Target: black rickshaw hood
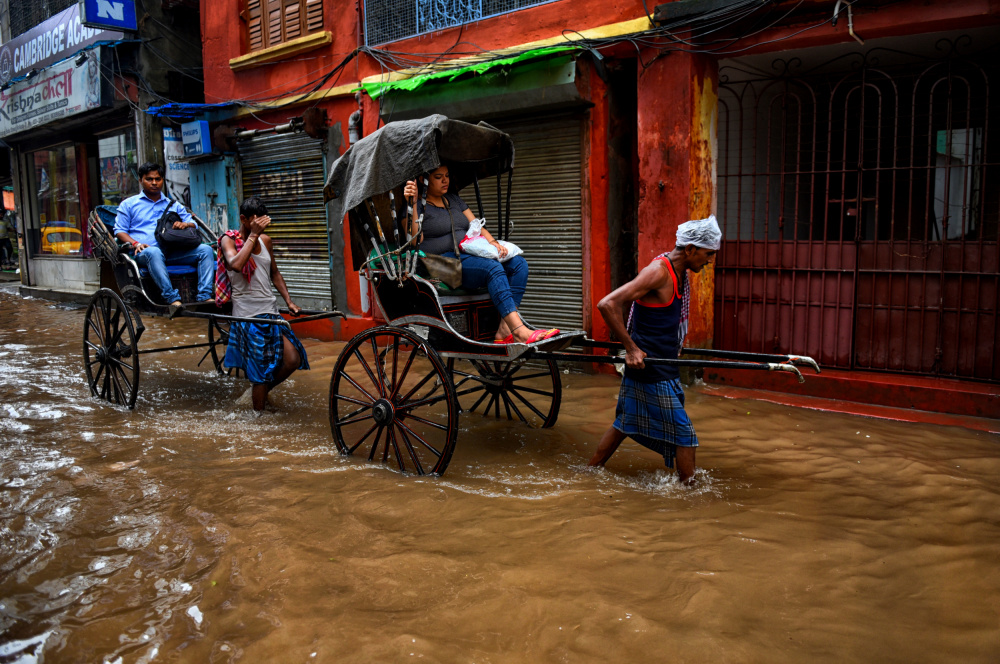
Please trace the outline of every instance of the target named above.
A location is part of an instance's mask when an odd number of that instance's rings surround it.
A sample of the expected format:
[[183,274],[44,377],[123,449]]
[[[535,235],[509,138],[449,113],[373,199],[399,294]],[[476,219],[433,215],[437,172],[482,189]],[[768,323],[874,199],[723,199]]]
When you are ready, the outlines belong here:
[[514,161],[513,143],[507,134],[483,122],[473,124],[436,114],[420,119],[391,122],[351,146],[331,167],[324,189],[325,200],[331,203],[331,219],[342,219],[346,212],[362,204],[365,200],[401,186],[406,182],[443,164],[449,165],[451,179],[449,191],[457,192],[475,180],[511,171]]

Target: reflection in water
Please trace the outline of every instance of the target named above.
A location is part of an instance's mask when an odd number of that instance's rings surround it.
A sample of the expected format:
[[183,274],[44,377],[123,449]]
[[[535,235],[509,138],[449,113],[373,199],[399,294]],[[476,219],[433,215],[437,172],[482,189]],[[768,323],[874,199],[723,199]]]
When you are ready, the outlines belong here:
[[[540,431],[467,413],[460,417],[457,449],[444,478],[403,476],[361,459],[338,456],[327,418],[330,375],[341,344],[306,343],[314,370],[298,373],[275,393],[276,411],[257,417],[239,400],[247,385],[197,366],[197,350],[143,356],[136,411],[120,410],[89,398],[80,363],[83,310],[0,292],[0,662],[283,661],[592,662],[683,661],[996,661],[1000,653],[996,544],[1000,534],[997,436],[958,429],[886,422],[713,397],[708,387],[690,391],[690,410],[702,441],[697,489],[679,487],[655,454],[627,442],[603,471],[584,466],[613,413],[617,382],[610,376],[563,375],[562,411],[556,427]],[[200,323],[149,318],[141,348],[194,343],[203,332]]]

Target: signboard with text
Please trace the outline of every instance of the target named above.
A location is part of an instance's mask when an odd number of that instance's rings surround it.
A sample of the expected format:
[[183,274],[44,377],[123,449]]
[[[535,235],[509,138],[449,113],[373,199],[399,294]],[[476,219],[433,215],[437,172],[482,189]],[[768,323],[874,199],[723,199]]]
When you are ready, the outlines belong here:
[[137,20],[134,0],[81,0],[79,5],[81,10],[81,22],[88,27],[128,31],[137,31]]
[[164,175],[165,183],[165,192],[169,198],[180,201],[187,207],[191,207],[190,181],[189,164],[183,159],[184,153],[181,130],[165,127],[163,131],[164,139],[164,151],[165,167],[167,171]]
[[183,150],[186,157],[210,154],[212,150],[209,129],[207,121],[193,121],[181,124]]
[[12,79],[33,70],[38,70],[72,55],[84,47],[100,41],[113,41],[123,38],[122,32],[95,29],[84,26],[81,21],[79,5],[74,5],[0,46],[0,85],[5,84]]
[[18,133],[34,127],[100,107],[102,103],[100,65],[96,52],[88,50],[85,62],[77,67],[74,60],[68,60],[43,70],[37,75],[29,79],[17,82],[7,89],[0,92],[0,137]]

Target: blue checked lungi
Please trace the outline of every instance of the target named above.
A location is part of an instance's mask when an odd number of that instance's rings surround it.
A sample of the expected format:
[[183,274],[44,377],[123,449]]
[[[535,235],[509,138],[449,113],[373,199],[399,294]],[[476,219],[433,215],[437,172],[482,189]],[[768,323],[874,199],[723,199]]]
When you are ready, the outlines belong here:
[[698,440],[691,422],[684,408],[685,398],[679,378],[646,384],[623,376],[618,399],[615,420],[613,427],[648,448],[663,455],[666,467],[674,468],[675,446],[698,447]]
[[[298,369],[309,370],[306,353],[301,343],[290,329],[284,326],[262,324],[240,321],[232,321],[230,329],[229,343],[223,363],[226,367],[243,369],[251,383],[270,383],[273,379],[273,373],[281,364],[283,357],[283,349],[282,336],[286,336],[300,354],[301,361]],[[262,314],[255,317],[263,319],[282,320],[279,314]]]

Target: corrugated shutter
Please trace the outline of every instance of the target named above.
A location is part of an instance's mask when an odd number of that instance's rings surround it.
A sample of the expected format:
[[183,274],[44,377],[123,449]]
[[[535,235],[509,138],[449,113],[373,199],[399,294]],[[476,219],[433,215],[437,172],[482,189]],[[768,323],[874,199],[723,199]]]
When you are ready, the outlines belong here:
[[264,201],[273,220],[267,231],[273,239],[278,263],[290,293],[300,306],[311,308],[329,307],[331,302],[330,275],[326,210],[322,193],[325,176],[322,142],[301,134],[261,135],[238,144],[242,167],[243,197],[258,196]]
[[[557,115],[515,122],[489,121],[512,137],[515,150],[515,164],[512,187],[511,212],[512,231],[509,239],[522,249],[530,267],[528,288],[520,310],[532,324],[559,327],[563,329],[583,329],[583,306],[581,166],[581,141],[582,121],[578,115]],[[488,230],[495,233],[498,228],[496,178],[480,183]],[[460,195],[477,215],[474,189],[468,186]]]

